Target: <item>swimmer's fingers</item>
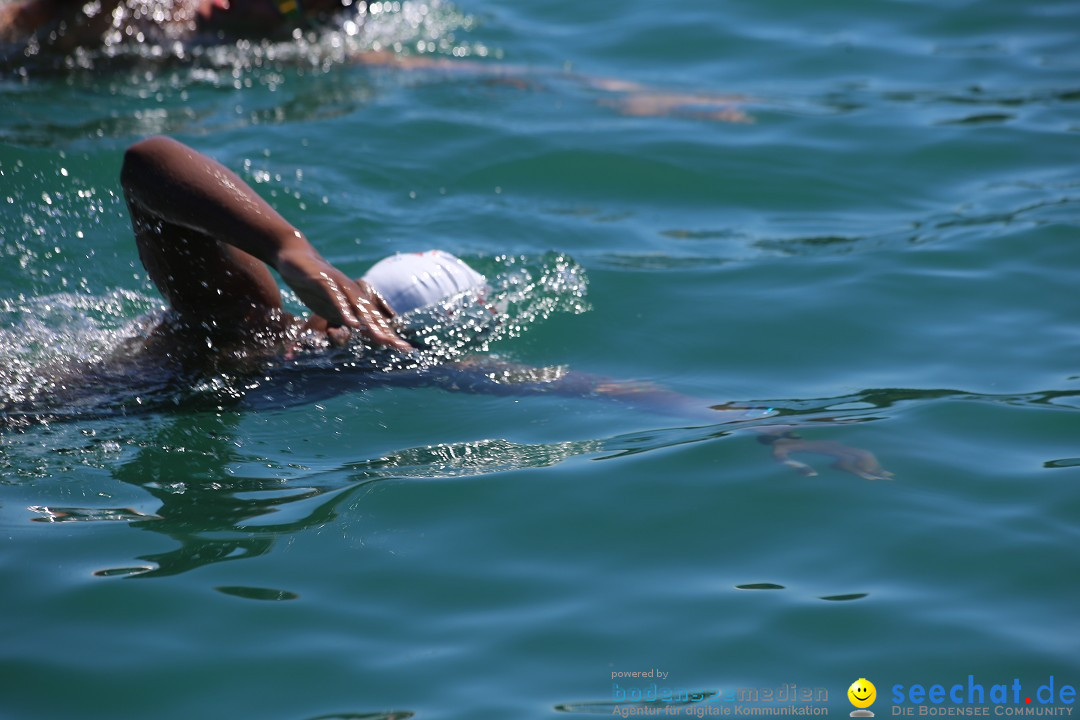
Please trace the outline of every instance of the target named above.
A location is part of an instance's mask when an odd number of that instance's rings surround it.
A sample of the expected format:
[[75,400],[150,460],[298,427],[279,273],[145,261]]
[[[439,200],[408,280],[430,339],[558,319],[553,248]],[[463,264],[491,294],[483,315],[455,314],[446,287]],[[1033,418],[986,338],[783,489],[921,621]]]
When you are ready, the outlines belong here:
[[397,313],[387,302],[383,296],[372,286],[365,280],[357,278],[356,282],[369,293],[370,300],[378,312],[388,319],[396,317]]
[[[314,249],[307,245],[283,250],[276,256],[274,265],[285,282],[295,291],[302,302],[316,314],[324,318],[330,328],[343,326],[360,332],[376,345],[391,347],[407,353],[413,348],[394,333],[389,324],[390,314],[384,303],[376,302],[377,296],[367,283],[359,284],[322,258]],[[337,340],[343,340],[339,332]]]
[[772,454],[775,460],[780,463],[792,468],[807,478],[817,476],[817,471],[811,466],[807,464],[791,458],[790,453],[792,449],[782,436],[768,442],[772,448]]
[[409,352],[413,350],[412,346],[400,338],[391,327],[390,322],[394,314],[387,304],[367,282],[349,280],[346,288],[350,301],[350,306],[360,323],[359,331],[370,340],[378,345],[390,347],[403,352]]
[[884,469],[871,451],[832,441],[825,441],[819,442],[809,441],[804,444],[807,451],[835,457],[833,467],[848,472],[866,480],[890,480],[894,474]]
[[895,474],[882,467],[874,454],[870,451],[858,448],[849,448],[851,456],[837,462],[836,467],[852,473],[866,480],[891,480]]
[[358,326],[358,321],[349,307],[349,300],[342,288],[341,278],[345,277],[309,246],[282,250],[278,254],[273,265],[284,281],[297,295],[302,302],[317,315],[325,318],[331,326],[345,325],[354,327]]
[[874,454],[868,450],[852,447],[839,442],[807,440],[789,432],[780,435],[766,434],[759,437],[759,441],[771,445],[773,457],[779,462],[794,469],[805,476],[816,476],[817,472],[810,465],[792,458],[791,453],[808,453],[832,457],[835,461],[833,466],[867,480],[887,480],[892,478],[893,474],[882,467]]

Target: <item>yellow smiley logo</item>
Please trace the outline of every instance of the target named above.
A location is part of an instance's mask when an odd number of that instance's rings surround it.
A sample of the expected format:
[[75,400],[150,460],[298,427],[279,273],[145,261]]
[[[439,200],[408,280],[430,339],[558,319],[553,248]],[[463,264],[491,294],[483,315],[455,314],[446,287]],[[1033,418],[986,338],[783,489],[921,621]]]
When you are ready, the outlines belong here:
[[864,678],[860,678],[851,685],[848,690],[848,697],[853,706],[857,708],[864,709],[872,705],[876,698],[876,688],[872,683]]

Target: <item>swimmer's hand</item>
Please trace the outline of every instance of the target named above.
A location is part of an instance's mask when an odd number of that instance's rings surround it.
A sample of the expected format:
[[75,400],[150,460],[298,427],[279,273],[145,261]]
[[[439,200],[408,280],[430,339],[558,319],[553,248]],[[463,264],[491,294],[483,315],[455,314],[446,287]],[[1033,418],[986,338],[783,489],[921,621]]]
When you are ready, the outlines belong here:
[[759,441],[771,446],[773,457],[779,462],[793,468],[805,476],[817,476],[817,471],[809,465],[791,458],[792,453],[811,453],[832,456],[835,460],[834,467],[849,472],[867,480],[887,480],[892,478],[893,474],[882,467],[872,452],[864,449],[851,447],[835,441],[816,441],[804,439],[781,425],[770,428],[754,428],[760,434]]
[[317,315],[325,320],[328,331],[336,345],[349,339],[342,329],[358,331],[375,345],[389,347],[404,352],[410,352],[413,348],[392,330],[389,322],[394,314],[373,289],[365,282],[351,279],[324,259],[308,244],[285,247],[278,251],[273,265],[283,279],[297,294],[301,301]]

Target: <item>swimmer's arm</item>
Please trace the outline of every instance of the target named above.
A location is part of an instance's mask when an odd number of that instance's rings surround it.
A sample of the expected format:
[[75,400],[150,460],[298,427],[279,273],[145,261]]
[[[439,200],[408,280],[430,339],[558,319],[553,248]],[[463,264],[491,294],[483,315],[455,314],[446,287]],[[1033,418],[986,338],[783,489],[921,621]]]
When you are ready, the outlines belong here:
[[[452,390],[499,395],[534,395],[545,394],[573,397],[609,399],[639,410],[705,423],[737,422],[744,426],[755,419],[755,409],[730,403],[709,406],[702,401],[653,383],[617,380],[558,367],[540,368],[482,358],[475,358],[449,364],[415,376],[418,381]],[[774,459],[806,476],[814,476],[818,474],[810,465],[793,459],[792,453],[807,453],[833,458],[835,467],[867,480],[890,479],[893,474],[882,467],[872,452],[831,440],[809,440],[797,435],[795,425],[755,425],[747,428],[757,434],[759,442],[770,446]]]
[[810,453],[828,456],[834,458],[834,467],[848,472],[867,480],[887,480],[893,478],[893,473],[882,467],[874,454],[870,451],[829,440],[807,440],[794,432],[795,426],[775,425],[751,428],[759,434],[758,441],[771,447],[774,459],[808,477],[817,476],[817,471],[809,465],[791,458],[791,453]]
[[[274,268],[307,306],[333,326],[344,326],[358,330],[375,343],[406,351],[412,349],[389,328],[389,311],[377,302],[375,294],[367,284],[351,279],[324,259],[301,232],[287,221],[238,176],[219,163],[177,141],[163,137],[154,137],[132,146],[125,155],[122,181],[128,201],[133,209],[171,225],[192,230],[253,257]],[[192,278],[165,278],[164,282],[191,282]]]
[[536,367],[479,356],[429,369],[417,376],[419,381],[457,391],[509,396],[552,395],[575,398],[590,398],[610,400],[651,413],[710,423],[748,419],[748,408],[723,405],[710,406],[698,399],[672,390],[652,382],[621,380],[568,369],[562,366]]
[[[800,427],[793,425],[756,425],[748,428],[758,435],[758,441],[771,447],[773,459],[807,477],[817,476],[817,472],[811,465],[791,458],[792,453],[805,453],[833,458],[833,467],[867,480],[890,480],[893,474],[881,466],[875,455],[870,451],[832,440],[812,440],[804,438],[795,432]],[[634,407],[654,412],[716,423],[728,421],[745,423],[754,419],[754,410],[731,403],[706,407],[702,401],[651,383],[635,383],[623,381],[601,381],[592,383],[593,394],[608,397],[629,404]]]
[[752,123],[754,118],[740,108],[752,99],[737,95],[723,95],[707,92],[671,90],[618,79],[584,75],[568,71],[553,71],[495,62],[455,59],[432,55],[405,55],[382,50],[360,52],[352,57],[353,62],[373,67],[387,67],[407,71],[425,71],[475,77],[491,82],[521,89],[537,89],[545,82],[575,85],[593,93],[596,104],[613,109],[620,114],[635,117],[673,117],[729,123]]

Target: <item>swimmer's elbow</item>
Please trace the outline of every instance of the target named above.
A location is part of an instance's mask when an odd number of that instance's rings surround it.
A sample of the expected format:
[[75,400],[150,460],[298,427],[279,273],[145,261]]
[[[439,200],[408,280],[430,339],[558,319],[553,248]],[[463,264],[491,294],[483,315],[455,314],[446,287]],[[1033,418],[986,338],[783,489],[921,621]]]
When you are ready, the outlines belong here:
[[131,145],[126,151],[125,156],[130,155],[140,156],[148,154],[156,154],[166,149],[178,148],[183,146],[180,142],[169,137],[161,135],[157,135],[146,138]]
[[148,156],[153,153],[154,137],[134,144],[127,148],[124,154],[120,177],[122,185],[127,188],[131,188],[138,184],[143,171],[147,164]]
[[126,185],[144,180],[147,173],[152,172],[154,168],[166,167],[175,158],[178,151],[187,150],[186,146],[171,138],[163,136],[153,136],[131,145],[125,152],[121,172],[121,182]]

